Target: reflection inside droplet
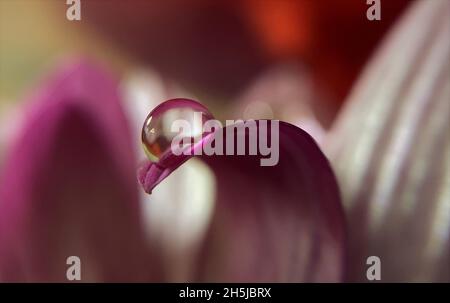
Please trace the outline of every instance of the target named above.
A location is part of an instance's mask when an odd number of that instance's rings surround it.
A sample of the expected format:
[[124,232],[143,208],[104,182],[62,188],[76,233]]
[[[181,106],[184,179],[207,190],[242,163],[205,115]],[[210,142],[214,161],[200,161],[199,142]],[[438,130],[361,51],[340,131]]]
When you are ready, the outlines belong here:
[[[187,99],[172,99],[158,105],[147,117],[144,123],[142,131],[142,141],[145,152],[151,161],[157,162],[165,156],[171,153],[172,143],[175,137],[181,137],[189,139],[183,142],[188,141],[192,143],[196,142],[204,135],[203,130],[203,126],[205,122],[213,118],[209,111],[202,105],[195,101]],[[176,148],[190,148],[182,145]]]

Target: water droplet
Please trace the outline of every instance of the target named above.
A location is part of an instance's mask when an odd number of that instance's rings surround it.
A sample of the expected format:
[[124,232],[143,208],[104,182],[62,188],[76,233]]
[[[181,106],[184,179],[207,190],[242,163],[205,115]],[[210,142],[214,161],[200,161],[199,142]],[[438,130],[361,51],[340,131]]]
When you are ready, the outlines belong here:
[[[158,105],[155,109],[151,111],[144,122],[142,130],[142,143],[145,151],[149,159],[153,162],[158,162],[165,157],[172,154],[171,146],[174,138],[180,135],[184,138],[190,138],[193,143],[198,141],[201,137],[206,135],[203,131],[203,123],[214,118],[205,106],[195,101],[187,99],[172,99]],[[190,127],[175,127],[178,124],[186,125],[186,122]]]

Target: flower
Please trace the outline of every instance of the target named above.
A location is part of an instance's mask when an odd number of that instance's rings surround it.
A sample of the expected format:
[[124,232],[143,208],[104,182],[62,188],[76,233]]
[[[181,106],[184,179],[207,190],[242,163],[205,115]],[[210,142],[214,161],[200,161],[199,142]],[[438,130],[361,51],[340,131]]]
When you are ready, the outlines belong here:
[[[203,281],[291,281],[340,281],[343,274],[345,239],[345,229],[344,218],[336,182],[327,160],[311,137],[299,128],[284,122],[280,122],[279,129],[280,134],[279,161],[275,166],[260,166],[260,157],[248,155],[199,156],[214,172],[217,182],[217,199],[215,208],[199,253],[201,257],[196,264],[196,277]],[[204,143],[220,135],[225,136],[229,134],[225,129],[215,131],[214,136],[207,136],[202,139],[203,144],[195,144],[190,155],[175,156],[170,150],[156,163],[148,161],[139,168],[139,180],[146,191],[151,192],[153,188],[202,148]],[[164,111],[179,106],[195,106],[197,111],[199,106],[188,100],[177,99],[164,104]],[[161,110],[158,106],[153,112],[156,117]],[[237,136],[248,136],[244,133]]]
[[[449,127],[449,3],[444,1],[422,1],[414,4],[374,57],[329,132],[322,135],[321,145],[331,164],[313,138],[301,129],[285,122],[280,123],[280,160],[277,166],[261,167],[256,156],[198,156],[213,172],[216,185],[215,203],[204,231],[195,242],[192,270],[188,270],[184,280],[193,281],[365,281],[365,259],[370,255],[380,256],[382,264],[382,281],[449,281],[450,205],[448,164],[450,160],[448,131]],[[119,97],[117,82],[102,68],[88,61],[81,60],[67,64],[35,92],[23,115],[20,131],[7,149],[0,173],[0,281],[66,281],[66,257],[79,256],[83,265],[82,281],[170,281],[173,277],[167,268],[165,250],[153,239],[148,237],[139,199],[140,189],[135,174],[138,161],[125,112]],[[155,192],[184,166],[195,159],[169,157],[169,165],[162,166],[148,161],[139,166],[139,180],[147,192]],[[182,202],[189,203],[192,196],[182,195]],[[148,203],[152,203],[153,195],[147,196]]]
[[[12,149],[3,171],[0,192],[1,201],[0,271],[4,280],[65,281],[65,271],[60,270],[67,256],[76,255],[87,264],[86,280],[117,281],[163,279],[158,273],[158,260],[145,240],[143,227],[139,216],[138,193],[133,171],[137,164],[132,151],[128,128],[117,97],[115,84],[107,75],[86,62],[78,62],[57,74],[32,102],[22,133]],[[309,135],[292,126],[282,125],[282,164],[265,171],[265,178],[256,167],[253,158],[212,160],[210,165],[223,174],[219,178],[219,199],[208,234],[203,245],[197,273],[192,276],[192,280],[289,281],[338,281],[342,273],[343,243],[343,219],[336,182],[326,159]],[[239,214],[242,224],[229,226],[239,228],[240,240],[234,237],[235,231],[224,232],[223,228],[236,220],[232,214]],[[260,262],[266,262],[266,254],[270,254],[271,263],[262,268]],[[242,177],[233,173],[239,166],[243,172]],[[218,251],[223,244],[231,254]],[[246,182],[247,194],[238,186]],[[266,225],[267,232],[261,232],[259,224]],[[211,262],[216,257],[225,258],[219,262]],[[267,189],[263,193],[259,189],[262,185]],[[246,198],[248,203],[240,203],[242,198]],[[294,174],[288,167],[296,167]],[[305,157],[297,158],[300,151]],[[316,235],[311,240],[310,233]],[[220,242],[217,233],[223,238]]]

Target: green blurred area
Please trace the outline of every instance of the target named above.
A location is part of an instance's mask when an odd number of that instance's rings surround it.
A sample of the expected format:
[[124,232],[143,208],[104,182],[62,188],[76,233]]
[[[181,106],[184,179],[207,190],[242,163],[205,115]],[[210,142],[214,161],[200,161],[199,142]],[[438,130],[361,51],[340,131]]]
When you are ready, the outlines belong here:
[[0,0],[0,105],[20,101],[34,83],[50,68],[59,60],[64,57],[82,54],[108,63],[109,67],[120,71],[129,64],[124,54],[119,54],[117,48],[110,47],[108,43],[92,32],[83,24],[83,20],[79,21],[70,21],[66,19],[67,6],[64,1],[52,0]]

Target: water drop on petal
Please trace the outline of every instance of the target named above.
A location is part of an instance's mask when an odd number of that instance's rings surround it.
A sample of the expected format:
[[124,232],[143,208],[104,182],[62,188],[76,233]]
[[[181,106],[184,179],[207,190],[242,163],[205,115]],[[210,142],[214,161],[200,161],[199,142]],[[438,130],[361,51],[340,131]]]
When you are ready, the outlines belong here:
[[[188,99],[172,99],[162,103],[152,110],[145,120],[142,130],[142,143],[145,151],[149,159],[153,162],[157,163],[162,159],[173,154],[171,146],[174,138],[181,136],[189,141],[193,143],[196,142],[206,134],[203,131],[203,126],[206,121],[213,119],[213,117],[206,107],[195,101]],[[180,146],[180,148],[191,148],[188,146]]]

